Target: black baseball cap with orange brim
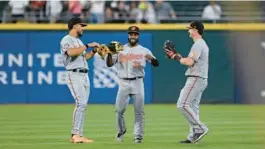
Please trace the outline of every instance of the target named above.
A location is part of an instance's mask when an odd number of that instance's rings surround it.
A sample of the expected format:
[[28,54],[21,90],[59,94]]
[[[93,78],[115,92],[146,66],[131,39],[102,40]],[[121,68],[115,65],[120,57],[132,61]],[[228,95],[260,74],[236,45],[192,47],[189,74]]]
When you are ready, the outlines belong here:
[[130,26],[128,29],[128,34],[133,33],[139,34],[140,30],[139,27],[135,26]]
[[201,36],[203,34],[204,30],[204,26],[202,22],[198,21],[192,21],[188,27],[186,28],[190,29],[194,29],[198,30],[198,32]]
[[85,26],[87,26],[87,24],[81,19],[77,17],[75,17],[71,19],[68,21],[68,28],[69,30],[73,28],[74,25],[79,24],[84,27]]

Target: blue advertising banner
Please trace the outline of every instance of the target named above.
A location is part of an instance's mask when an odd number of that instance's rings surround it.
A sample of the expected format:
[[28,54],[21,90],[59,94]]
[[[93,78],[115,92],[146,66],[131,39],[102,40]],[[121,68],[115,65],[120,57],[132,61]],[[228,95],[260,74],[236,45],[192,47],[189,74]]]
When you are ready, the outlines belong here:
[[[34,31],[29,31],[11,32],[1,32],[0,37],[1,44],[0,51],[0,103],[73,103],[74,101],[65,83],[65,69],[63,66],[59,46],[60,41],[67,32],[63,31],[44,31],[40,32]],[[111,104],[115,102],[118,88],[117,83],[117,71],[115,67],[107,68],[104,61],[100,59],[97,54],[94,58],[88,61],[89,67],[89,76],[91,85],[89,103],[107,103]],[[127,32],[94,32],[85,32],[81,40],[86,43],[95,41],[101,43],[108,43],[113,40],[115,40],[124,44],[128,41]],[[152,81],[151,66],[147,65],[146,69],[145,86],[145,102],[150,104],[152,97]],[[141,33],[140,38],[140,43],[152,51],[152,33]]]

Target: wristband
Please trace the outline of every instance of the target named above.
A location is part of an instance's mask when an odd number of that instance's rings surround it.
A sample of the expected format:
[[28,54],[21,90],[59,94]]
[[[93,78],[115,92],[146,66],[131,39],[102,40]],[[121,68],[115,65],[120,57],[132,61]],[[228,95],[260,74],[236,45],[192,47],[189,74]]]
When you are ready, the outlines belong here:
[[87,50],[89,47],[86,43],[86,46],[85,44]]
[[172,59],[174,59],[178,61],[180,61],[180,60],[182,57],[178,54],[174,54],[172,57]]
[[94,54],[98,51],[94,48],[92,51]]

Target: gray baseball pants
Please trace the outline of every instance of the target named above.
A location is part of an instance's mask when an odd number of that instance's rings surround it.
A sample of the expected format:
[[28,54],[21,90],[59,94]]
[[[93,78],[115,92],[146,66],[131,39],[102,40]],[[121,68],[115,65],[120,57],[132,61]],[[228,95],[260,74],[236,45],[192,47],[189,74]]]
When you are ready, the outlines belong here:
[[185,85],[181,91],[180,94],[177,104],[177,107],[181,114],[188,120],[190,127],[190,132],[188,136],[187,137],[188,140],[192,141],[194,133],[202,133],[208,130],[207,126],[200,121],[199,114],[199,104],[201,100],[201,97],[208,84],[207,79],[202,78],[198,77],[188,77]]
[[143,138],[144,130],[144,85],[143,78],[138,78],[140,79],[132,80],[126,80],[120,79],[119,83],[119,87],[116,99],[115,109],[116,108],[117,127],[119,132],[123,132],[126,128],[124,116],[124,113],[129,103],[130,97],[133,98],[134,104],[135,119],[134,124],[134,137],[142,139]]
[[68,87],[70,90],[72,95],[75,100],[75,108],[73,113],[73,117],[72,128],[71,134],[77,134],[81,136],[83,136],[83,129],[85,117],[85,114],[88,100],[90,91],[90,82],[87,73],[83,73],[75,72],[68,71],[67,78],[67,83]]

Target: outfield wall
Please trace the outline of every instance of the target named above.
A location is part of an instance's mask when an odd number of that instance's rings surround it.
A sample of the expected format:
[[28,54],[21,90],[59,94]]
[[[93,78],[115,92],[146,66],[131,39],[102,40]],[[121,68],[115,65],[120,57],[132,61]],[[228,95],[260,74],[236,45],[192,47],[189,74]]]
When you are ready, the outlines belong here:
[[[16,25],[2,24],[0,27],[0,39],[1,43],[0,50],[0,103],[72,103],[73,101],[64,81],[65,72],[60,58],[59,41],[67,32],[65,24],[52,25]],[[263,38],[261,33],[265,28],[264,24],[205,24],[206,32],[204,36],[210,47],[210,56],[209,85],[203,97],[203,102],[218,103],[259,103],[264,101],[261,95],[265,94],[263,83],[264,70],[261,66],[256,69],[257,63],[253,62],[254,60],[261,64],[263,63]],[[149,48],[156,56],[160,61],[160,68],[155,68],[147,67],[145,83],[146,87],[146,103],[176,103],[178,95],[185,82],[184,72],[186,68],[173,61],[165,59],[162,47],[164,41],[169,39],[174,41],[179,52],[183,55],[187,55],[192,42],[188,36],[186,28],[187,24],[170,24],[168,25],[139,25],[142,30],[140,39],[140,43]],[[91,92],[90,103],[114,103],[117,90],[117,80],[115,68],[108,69],[100,58],[96,56],[93,60],[89,61],[90,70],[89,74],[91,85]],[[89,25],[82,39],[85,42],[96,41],[100,43],[107,43],[112,40],[117,40],[123,43],[127,43],[127,35],[125,31],[129,25],[124,25]],[[259,76],[257,81],[252,81],[255,76]],[[251,47],[252,55],[247,54]],[[248,76],[252,73],[252,77]],[[247,57],[252,56],[251,59]]]

